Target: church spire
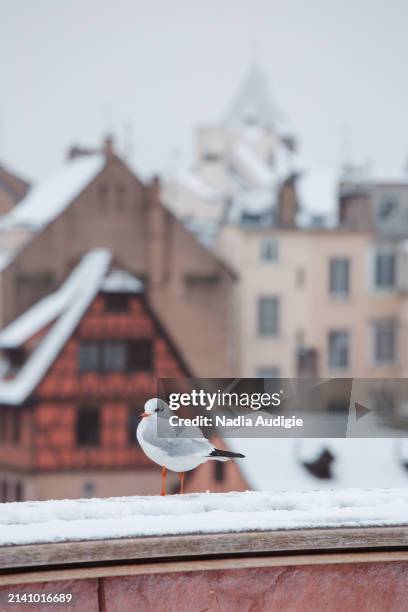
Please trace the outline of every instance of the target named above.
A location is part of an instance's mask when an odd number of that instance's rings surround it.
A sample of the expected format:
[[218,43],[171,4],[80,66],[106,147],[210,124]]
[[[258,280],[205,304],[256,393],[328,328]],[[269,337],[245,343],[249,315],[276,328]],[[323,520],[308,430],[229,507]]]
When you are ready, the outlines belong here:
[[227,126],[236,128],[248,126],[254,126],[278,132],[284,131],[285,125],[285,117],[273,99],[270,93],[267,78],[265,74],[260,67],[257,61],[253,58],[242,83],[225,117],[224,122]]

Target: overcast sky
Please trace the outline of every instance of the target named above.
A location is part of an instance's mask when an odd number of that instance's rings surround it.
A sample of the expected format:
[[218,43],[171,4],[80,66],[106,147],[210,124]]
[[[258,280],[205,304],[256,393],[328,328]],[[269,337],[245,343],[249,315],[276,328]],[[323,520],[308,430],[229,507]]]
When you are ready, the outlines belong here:
[[125,131],[133,145],[133,163],[143,174],[166,170],[175,151],[187,165],[195,125],[221,119],[251,60],[251,48],[255,45],[257,58],[269,78],[273,95],[296,129],[304,159],[312,165],[336,165],[349,139],[355,161],[370,160],[379,171],[397,171],[408,161],[408,39],[407,35],[408,7],[406,0],[284,0],[148,0],[0,0],[0,160],[32,179],[40,179],[57,168],[70,144],[96,145],[112,123],[121,148],[126,147]]

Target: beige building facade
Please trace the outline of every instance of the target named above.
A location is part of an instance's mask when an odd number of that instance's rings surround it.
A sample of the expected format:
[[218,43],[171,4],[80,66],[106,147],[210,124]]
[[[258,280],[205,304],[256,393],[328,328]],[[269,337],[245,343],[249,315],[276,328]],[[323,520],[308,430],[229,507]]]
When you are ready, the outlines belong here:
[[220,254],[235,265],[240,272],[240,282],[237,290],[238,344],[240,348],[238,357],[240,374],[247,377],[262,376],[292,377],[304,375],[323,377],[369,377],[386,378],[402,376],[407,360],[406,339],[406,299],[398,280],[398,270],[401,265],[398,245],[378,240],[370,231],[343,229],[322,229],[247,228],[240,226],[226,226],[220,231],[217,247]]

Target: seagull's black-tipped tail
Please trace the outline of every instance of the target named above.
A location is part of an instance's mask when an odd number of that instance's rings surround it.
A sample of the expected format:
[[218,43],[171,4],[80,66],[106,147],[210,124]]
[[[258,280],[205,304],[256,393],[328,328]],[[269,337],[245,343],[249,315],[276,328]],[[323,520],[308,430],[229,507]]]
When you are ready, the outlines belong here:
[[245,455],[228,451],[220,450],[215,448],[210,454],[209,457],[216,459],[224,459],[224,460],[232,458],[245,458]]

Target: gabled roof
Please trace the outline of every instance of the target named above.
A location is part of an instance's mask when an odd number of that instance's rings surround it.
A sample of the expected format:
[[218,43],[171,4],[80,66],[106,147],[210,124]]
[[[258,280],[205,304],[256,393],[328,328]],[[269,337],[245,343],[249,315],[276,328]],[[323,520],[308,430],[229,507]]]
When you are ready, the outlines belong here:
[[60,215],[65,209],[101,171],[105,162],[105,158],[102,154],[88,157],[80,157],[66,162],[57,173],[34,187],[22,201],[7,215],[0,221],[0,230],[18,226],[26,226],[35,231],[39,230]]
[[3,330],[0,335],[0,346],[12,348],[20,345],[43,327],[55,321],[50,329],[40,341],[20,370],[13,379],[0,381],[0,403],[9,404],[19,404],[26,400],[42,379],[64,345],[70,337],[93,299],[98,292],[111,262],[111,255],[109,251],[102,249],[97,249],[86,255],[75,269],[61,288],[49,297],[43,299]]

